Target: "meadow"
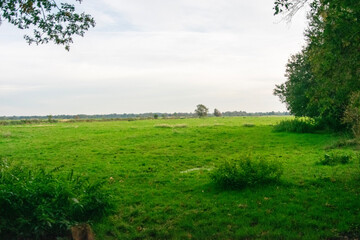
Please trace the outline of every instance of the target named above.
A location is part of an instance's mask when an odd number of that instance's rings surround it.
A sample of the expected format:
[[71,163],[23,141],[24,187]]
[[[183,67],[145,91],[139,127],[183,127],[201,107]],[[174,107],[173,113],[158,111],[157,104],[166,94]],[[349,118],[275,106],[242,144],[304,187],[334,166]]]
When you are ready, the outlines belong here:
[[[213,117],[200,119],[159,119],[135,121],[79,122],[64,122],[0,126],[0,159],[20,163],[24,167],[52,169],[63,165],[61,172],[66,175],[72,170],[91,179],[101,179],[107,181],[116,205],[116,211],[108,217],[92,224],[97,239],[299,239],[354,239],[360,237],[360,165],[356,146],[342,146],[338,143],[345,137],[334,133],[296,133],[274,132],[273,126],[285,117],[232,117],[218,118]],[[246,156],[261,157],[267,160],[282,162],[283,174],[277,183],[253,186],[240,189],[223,189],[214,184],[209,175],[217,166],[225,161],[242,159]],[[350,161],[345,164],[322,165],[318,163],[327,155],[334,152],[351,156]]]

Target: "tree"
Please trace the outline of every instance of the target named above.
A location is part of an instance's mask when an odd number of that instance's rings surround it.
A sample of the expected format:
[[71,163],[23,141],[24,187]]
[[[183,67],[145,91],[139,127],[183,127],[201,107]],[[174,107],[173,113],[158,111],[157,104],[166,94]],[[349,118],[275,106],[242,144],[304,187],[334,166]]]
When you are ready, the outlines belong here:
[[357,91],[352,94],[350,98],[350,101],[344,113],[343,122],[344,124],[348,124],[350,126],[354,136],[357,138],[360,138],[360,91]]
[[219,110],[215,108],[214,111],[214,116],[218,117],[222,116],[222,114]]
[[208,113],[209,109],[204,105],[202,104],[198,104],[196,109],[195,110],[195,114],[201,118],[202,117],[206,117]]
[[[24,37],[28,44],[42,44],[50,42],[60,45],[64,45],[66,50],[70,50],[70,45],[73,41],[73,36],[76,35],[83,36],[86,31],[95,26],[95,21],[90,15],[83,13],[77,13],[73,4],[66,3],[65,1],[45,0],[0,0],[0,25],[3,19],[7,21],[20,29],[33,29],[33,36],[25,35]],[[81,4],[82,0],[74,0]]]
[[280,97],[280,100],[286,103],[290,111],[297,116],[304,116],[315,117],[322,121],[323,124],[333,129],[341,129],[345,127],[343,120],[347,106],[350,104],[350,97],[355,92],[360,90],[360,17],[360,1],[349,0],[278,0],[275,3],[275,14],[283,13],[287,16],[292,16],[301,7],[306,3],[309,3],[310,9],[308,16],[309,20],[309,25],[305,32],[306,44],[302,53],[291,57],[287,66],[286,74],[287,80],[284,84],[275,86],[274,94]]
[[276,87],[274,90],[274,95],[278,96],[281,102],[286,103],[287,107],[291,114],[298,116],[305,116],[314,117],[318,116],[316,101],[312,102],[312,97],[314,90],[315,83],[314,82],[314,77],[311,71],[310,63],[308,58],[306,48],[304,50],[296,54],[291,56],[286,66],[286,72],[285,76],[288,80],[286,82],[280,85],[276,85]]

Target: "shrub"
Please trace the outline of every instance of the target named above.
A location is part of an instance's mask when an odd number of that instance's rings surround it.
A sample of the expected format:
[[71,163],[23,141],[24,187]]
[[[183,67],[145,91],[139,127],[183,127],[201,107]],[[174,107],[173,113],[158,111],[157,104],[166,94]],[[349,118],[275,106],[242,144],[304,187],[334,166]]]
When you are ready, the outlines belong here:
[[92,183],[82,177],[74,177],[72,172],[66,177],[54,174],[60,169],[58,168],[48,172],[42,169],[32,171],[18,166],[11,166],[5,161],[1,161],[0,166],[0,239],[54,239],[57,237],[65,236],[73,225],[84,222],[95,221],[110,213],[113,207],[112,201],[108,191],[104,189],[104,182],[96,182]]
[[274,127],[274,131],[279,132],[286,132],[305,133],[312,133],[318,130],[318,126],[315,121],[314,119],[306,118],[294,118],[296,119],[289,120],[285,120],[281,121],[277,124]]
[[332,166],[340,164],[345,164],[349,163],[352,158],[352,156],[346,153],[336,152],[331,152],[329,153],[324,155],[324,156],[318,163],[318,164],[323,165],[327,165]]
[[212,172],[210,176],[215,183],[220,186],[224,188],[238,189],[243,188],[248,186],[252,186],[260,184],[264,184],[278,181],[283,172],[282,167],[278,162],[266,161],[260,158],[254,159],[248,158],[250,157],[246,157],[239,161],[232,161],[230,162],[226,161],[216,169]]

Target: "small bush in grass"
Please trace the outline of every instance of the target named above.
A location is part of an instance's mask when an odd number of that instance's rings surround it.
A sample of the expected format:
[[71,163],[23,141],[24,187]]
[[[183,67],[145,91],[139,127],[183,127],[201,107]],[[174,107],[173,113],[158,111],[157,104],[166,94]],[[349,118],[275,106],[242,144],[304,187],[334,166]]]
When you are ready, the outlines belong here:
[[324,155],[324,156],[318,163],[318,164],[323,165],[327,165],[332,166],[340,164],[345,164],[349,163],[353,156],[349,154],[345,153],[337,152],[331,152],[329,153]]
[[279,132],[286,132],[305,133],[314,133],[317,129],[318,131],[318,127],[314,119],[306,118],[294,118],[296,119],[289,120],[285,120],[281,121],[277,124],[274,127],[274,131]]
[[233,189],[240,189],[248,186],[252,186],[260,184],[264,184],[278,181],[283,172],[282,167],[279,162],[270,161],[266,161],[260,158],[252,159],[250,157],[246,157],[239,161],[235,161],[225,162],[212,172],[210,176],[215,183],[220,186],[224,188]]
[[107,190],[105,190],[103,182],[96,182],[92,183],[82,177],[74,177],[72,172],[66,177],[55,174],[60,170],[46,171],[42,169],[31,171],[18,166],[11,166],[5,161],[1,161],[0,166],[0,239],[52,239],[67,235],[71,226],[80,223],[95,221],[100,219],[108,214],[112,211],[113,207],[111,196]]

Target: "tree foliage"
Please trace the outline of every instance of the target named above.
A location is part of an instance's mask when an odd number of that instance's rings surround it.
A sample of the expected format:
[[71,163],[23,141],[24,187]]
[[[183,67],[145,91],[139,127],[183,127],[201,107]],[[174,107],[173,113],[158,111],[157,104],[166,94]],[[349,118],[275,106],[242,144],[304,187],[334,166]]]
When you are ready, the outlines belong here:
[[204,105],[202,104],[198,104],[196,110],[195,108],[195,113],[198,117],[202,118],[200,117],[206,117],[208,113],[209,109]]
[[285,18],[288,20],[290,20],[297,12],[300,9],[306,4],[307,0],[275,0],[274,5],[274,15],[276,15],[281,13],[285,14]]
[[311,100],[311,86],[313,83],[313,76],[305,49],[301,52],[291,56],[286,66],[286,76],[288,80],[284,83],[280,85],[276,85],[276,87],[274,90],[274,94],[280,98],[281,102],[286,103],[287,107],[291,114],[298,116],[308,116],[313,117],[317,116],[317,107],[310,104]]
[[353,92],[350,98],[350,101],[344,112],[343,123],[348,124],[351,128],[353,134],[356,138],[360,138],[360,91],[356,91],[358,92]]
[[218,117],[222,116],[222,114],[219,110],[215,108],[214,111],[214,116]]
[[[76,35],[83,36],[86,31],[95,26],[95,21],[90,15],[83,13],[77,13],[75,10],[75,6],[64,1],[44,0],[0,0],[0,24],[4,19],[20,29],[33,29],[33,34],[24,36],[25,40],[30,44],[42,44],[50,42],[61,45],[64,45],[66,50],[69,50],[70,45],[73,41],[73,36]],[[81,4],[82,0],[74,0]]]
[[281,101],[285,102],[292,113],[297,116],[304,116],[315,117],[319,119],[329,127],[335,129],[340,129],[344,127],[343,121],[344,113],[350,101],[350,97],[352,93],[360,90],[360,25],[359,21],[360,11],[360,1],[354,0],[315,0],[311,1],[299,0],[280,0],[275,2],[275,14],[283,13],[287,16],[291,15],[302,4],[309,3],[310,9],[308,14],[309,24],[305,32],[305,37],[307,43],[302,52],[291,57],[287,65],[286,72],[287,81],[283,84],[277,85],[274,91],[275,95],[279,96]]

